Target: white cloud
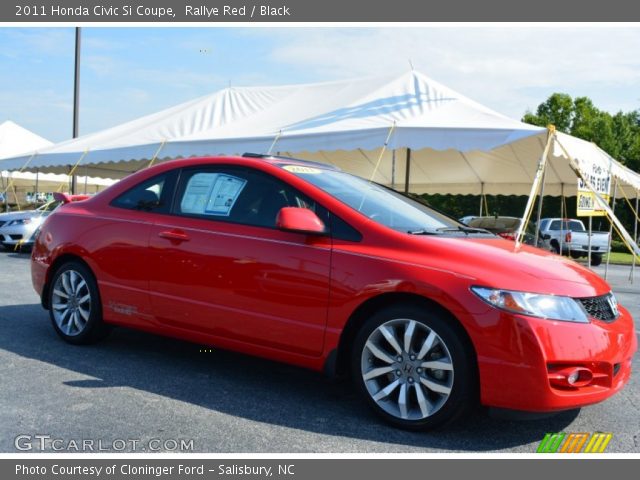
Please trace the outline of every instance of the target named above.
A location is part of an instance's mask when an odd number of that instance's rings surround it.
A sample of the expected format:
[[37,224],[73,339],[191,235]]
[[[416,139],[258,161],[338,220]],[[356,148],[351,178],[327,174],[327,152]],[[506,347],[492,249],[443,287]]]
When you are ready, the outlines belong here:
[[514,117],[519,117],[525,109],[534,107],[553,91],[563,91],[578,95],[595,92],[594,100],[614,110],[639,107],[638,98],[628,98],[624,96],[627,89],[639,90],[640,80],[640,28],[491,27],[447,28],[440,27],[407,28],[386,28],[286,29],[250,32],[254,35],[275,35],[279,44],[271,53],[271,58],[277,62],[315,73],[320,78],[346,78],[355,76],[407,71],[410,60],[415,68],[466,95]]

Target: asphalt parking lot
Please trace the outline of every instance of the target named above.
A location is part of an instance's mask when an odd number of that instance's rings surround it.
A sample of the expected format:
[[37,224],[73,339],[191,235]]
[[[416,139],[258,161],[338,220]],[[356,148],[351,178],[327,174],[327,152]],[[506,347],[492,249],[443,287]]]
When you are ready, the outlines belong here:
[[[481,411],[464,423],[431,433],[410,433],[388,427],[371,414],[345,381],[332,381],[316,373],[276,363],[217,350],[202,352],[200,346],[124,329],[115,330],[107,340],[90,347],[75,347],[65,344],[55,334],[31,286],[28,255],[0,252],[0,452],[16,452],[16,437],[23,435],[20,445],[38,450],[41,442],[33,440],[37,434],[52,437],[44,440],[48,452],[54,446],[75,451],[73,446],[92,439],[94,451],[120,451],[179,450],[180,440],[189,452],[361,452],[534,452],[546,432],[613,432],[608,452],[640,452],[640,363],[636,354],[633,379],[622,393],[601,404],[540,420],[514,421],[495,419]],[[640,332],[640,270],[633,285],[628,284],[629,267],[609,266],[609,277],[621,303],[631,310]],[[603,266],[596,269],[602,275]]]

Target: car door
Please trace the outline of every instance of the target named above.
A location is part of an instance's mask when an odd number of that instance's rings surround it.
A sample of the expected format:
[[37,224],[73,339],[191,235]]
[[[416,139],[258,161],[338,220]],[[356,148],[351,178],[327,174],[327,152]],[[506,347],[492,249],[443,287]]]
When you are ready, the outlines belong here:
[[243,167],[218,166],[184,169],[181,173],[171,216],[152,225],[149,243],[155,260],[150,268],[150,294],[153,310],[157,321],[170,326],[298,353],[316,355],[322,351],[329,295],[331,250],[331,237],[279,231],[275,225],[277,213],[284,206],[301,206],[315,209],[322,217],[321,207],[280,180],[257,170]]
[[148,294],[149,283],[147,269],[152,261],[148,247],[150,228],[154,221],[168,214],[177,175],[176,170],[155,176],[140,183],[115,198],[104,210],[98,211],[86,221],[93,222],[92,233],[85,241],[93,263],[97,270],[104,314],[109,321],[134,326],[146,326],[154,320]]

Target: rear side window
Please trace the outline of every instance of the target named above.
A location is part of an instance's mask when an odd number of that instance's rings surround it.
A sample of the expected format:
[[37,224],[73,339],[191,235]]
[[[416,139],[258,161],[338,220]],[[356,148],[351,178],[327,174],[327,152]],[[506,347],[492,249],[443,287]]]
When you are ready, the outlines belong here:
[[154,177],[143,182],[126,191],[111,202],[111,205],[120,208],[153,212],[160,213],[168,213],[170,210],[171,199],[173,194],[177,172],[171,171]]

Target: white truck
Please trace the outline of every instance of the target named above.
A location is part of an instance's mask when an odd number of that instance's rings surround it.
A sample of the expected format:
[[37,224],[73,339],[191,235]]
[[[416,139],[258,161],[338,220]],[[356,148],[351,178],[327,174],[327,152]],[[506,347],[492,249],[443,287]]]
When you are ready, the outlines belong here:
[[603,254],[608,252],[610,244],[609,232],[591,232],[591,239],[589,243],[589,234],[582,221],[574,219],[546,218],[540,220],[540,234],[543,240],[557,253],[567,254],[575,259],[588,256],[589,248],[589,244],[591,249],[591,265],[598,266],[602,261]]

